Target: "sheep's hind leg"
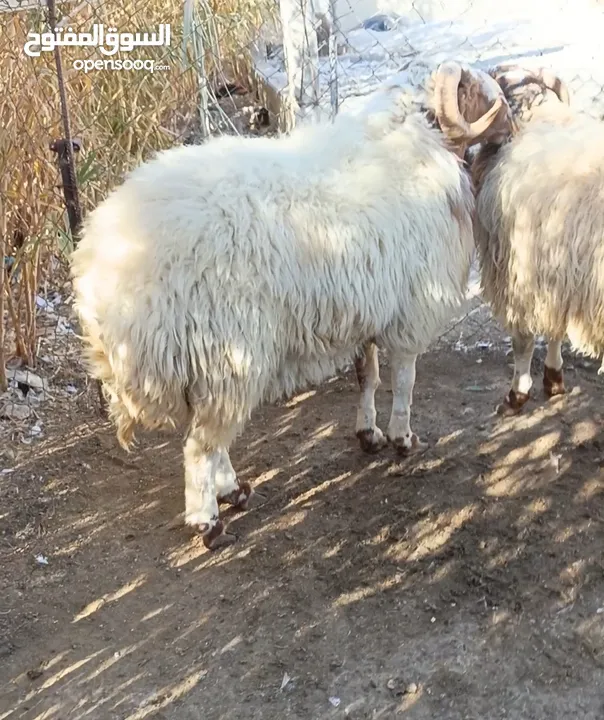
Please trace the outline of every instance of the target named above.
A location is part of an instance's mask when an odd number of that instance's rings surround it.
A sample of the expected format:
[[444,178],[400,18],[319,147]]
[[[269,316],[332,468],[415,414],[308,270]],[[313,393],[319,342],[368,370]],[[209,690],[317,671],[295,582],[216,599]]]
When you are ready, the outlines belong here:
[[544,366],[544,372],[543,383],[545,394],[550,398],[560,395],[565,394],[566,390],[564,382],[563,371],[563,361],[561,351],[562,342],[559,340],[549,340]]
[[230,460],[229,454],[226,448],[220,449],[220,457],[217,470],[215,483],[217,496],[218,501],[226,503],[242,510],[246,510],[264,500],[265,496],[254,491],[250,483],[246,481],[240,483]]
[[427,443],[421,442],[416,434],[411,431],[410,420],[413,392],[416,376],[416,363],[417,355],[397,352],[391,354],[391,370],[393,399],[391,416],[387,433],[388,439],[399,452],[404,455],[410,455],[424,450],[428,447]]
[[203,537],[204,544],[210,549],[214,550],[224,546],[232,544],[235,540],[235,536],[225,532],[223,523],[219,516],[219,509],[216,494],[216,476],[221,462],[221,450],[207,452],[196,436],[194,430],[189,433],[184,446],[185,478],[185,523],[198,531]]
[[531,366],[534,349],[534,335],[519,332],[512,332],[512,345],[514,357],[514,374],[512,382],[512,386],[502,404],[498,406],[497,411],[500,415],[510,416],[518,414],[529,399],[532,386]]
[[380,384],[378,350],[376,344],[371,342],[365,345],[363,352],[355,361],[355,367],[360,393],[360,398],[357,411],[356,428],[356,435],[363,451],[370,453],[376,453],[386,445],[386,440],[382,432],[376,423],[375,393]]

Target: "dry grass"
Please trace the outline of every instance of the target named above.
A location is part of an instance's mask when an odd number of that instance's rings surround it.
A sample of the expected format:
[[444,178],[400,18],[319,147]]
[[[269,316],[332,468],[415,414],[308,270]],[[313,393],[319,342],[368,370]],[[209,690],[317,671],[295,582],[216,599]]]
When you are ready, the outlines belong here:
[[[269,16],[273,0],[212,0],[206,3],[169,1],[110,0],[106,2],[60,3],[59,12],[70,15],[68,24],[77,32],[89,32],[94,22],[116,27],[121,33],[154,29],[161,23],[171,23],[171,47],[137,48],[130,53],[117,53],[113,59],[151,59],[169,68],[153,72],[97,70],[86,73],[73,67],[74,60],[104,59],[96,48],[65,47],[61,49],[72,132],[82,143],[82,150],[76,157],[80,201],[84,215],[123,179],[125,173],[156,151],[176,144],[198,123],[200,91],[206,80],[209,88],[224,81],[237,80],[247,72],[250,48],[264,19]],[[45,14],[38,10],[15,13],[4,13],[0,33],[0,76],[4,81],[0,97],[0,234],[5,247],[0,247],[0,258],[6,258],[0,307],[4,330],[0,337],[0,391],[4,382],[3,366],[15,356],[34,367],[36,358],[35,296],[45,282],[53,284],[53,274],[60,268],[63,276],[71,244],[55,154],[48,149],[50,141],[63,136],[56,68],[52,52],[31,59],[23,51],[28,32],[45,32]],[[202,57],[191,42],[183,52],[183,36],[190,32],[193,9],[204,27],[206,53]]]

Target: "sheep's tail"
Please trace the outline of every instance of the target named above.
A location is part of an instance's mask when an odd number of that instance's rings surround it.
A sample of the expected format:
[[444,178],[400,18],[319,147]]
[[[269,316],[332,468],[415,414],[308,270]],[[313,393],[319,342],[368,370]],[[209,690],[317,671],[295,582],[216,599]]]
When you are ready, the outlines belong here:
[[133,383],[131,378],[122,378],[113,366],[108,352],[100,336],[95,331],[84,335],[84,360],[90,375],[101,382],[104,394],[108,402],[108,410],[109,418],[116,428],[118,442],[126,452],[130,452],[135,442],[135,429],[138,424],[148,430],[166,429],[175,429],[189,418],[190,407],[185,394],[177,399],[170,393],[166,394],[176,401],[168,406],[151,398],[138,387],[138,383]]
[[87,335],[84,339],[85,343],[84,358],[89,374],[101,383],[103,393],[108,403],[108,412],[111,422],[115,425],[117,432],[117,438],[120,445],[125,451],[130,452],[135,442],[135,428],[137,424],[137,414],[133,411],[133,403],[128,401],[115,390],[115,380],[113,370],[108,355],[100,338],[93,335]]

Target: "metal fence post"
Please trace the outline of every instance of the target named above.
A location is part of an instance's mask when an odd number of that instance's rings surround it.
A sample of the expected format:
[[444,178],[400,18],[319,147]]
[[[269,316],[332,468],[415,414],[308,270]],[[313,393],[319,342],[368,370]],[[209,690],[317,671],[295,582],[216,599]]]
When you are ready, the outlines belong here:
[[[54,54],[57,73],[57,79],[60,98],[61,112],[64,134],[64,139],[55,141],[51,145],[51,149],[59,154],[59,163],[63,180],[63,189],[73,241],[77,245],[82,217],[76,177],[74,151],[68,105],[66,95],[62,61],[59,47],[55,45]],[[55,0],[48,0],[48,11],[49,25],[53,30],[56,26]],[[76,152],[80,150],[78,145]]]
[[330,16],[329,29],[329,54],[330,76],[329,84],[330,86],[330,99],[332,120],[337,115],[339,108],[338,66],[337,62],[339,29],[336,5],[336,0],[329,0],[329,12]]
[[[81,145],[80,141],[72,139],[71,126],[65,86],[62,62],[59,47],[55,45],[54,53],[60,99],[64,138],[56,140],[50,143],[50,149],[57,153],[62,180],[62,187],[72,240],[75,246],[79,240],[82,220],[82,215],[77,184],[77,178],[75,166],[75,153],[79,152]],[[101,380],[96,381],[99,399],[101,415],[107,418],[108,414],[107,402],[104,395]],[[54,30],[56,23],[55,0],[48,0],[48,17],[50,28]]]
[[[62,187],[68,218],[70,230],[75,244],[79,238],[80,227],[82,219],[77,184],[73,159],[81,148],[81,142],[76,139],[69,140],[63,139],[57,139],[50,143],[50,150],[57,153],[59,169],[61,173]],[[71,147],[71,153],[68,151]]]

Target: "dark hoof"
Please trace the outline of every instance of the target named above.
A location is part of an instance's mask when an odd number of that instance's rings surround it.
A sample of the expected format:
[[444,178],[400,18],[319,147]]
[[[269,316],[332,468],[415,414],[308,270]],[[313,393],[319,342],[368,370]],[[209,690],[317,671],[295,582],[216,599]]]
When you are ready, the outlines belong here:
[[[225,532],[224,527],[224,523],[220,520],[218,520],[212,529],[208,533],[207,528],[207,523],[205,534],[203,534],[203,541],[206,548],[213,551],[232,545],[236,540],[236,536]],[[203,532],[200,526],[199,530]]]
[[429,448],[428,443],[422,442],[416,434],[412,433],[410,437],[405,437],[390,439],[391,444],[392,444],[400,456],[407,457],[423,452]]
[[512,388],[502,403],[497,408],[497,414],[505,417],[514,416],[520,413],[523,407],[530,398],[530,394],[526,393],[516,393]]
[[544,391],[547,397],[550,398],[566,394],[566,389],[564,384],[563,371],[561,370],[556,370],[547,366],[544,366],[544,376],[543,381]]
[[387,442],[380,431],[377,429],[366,429],[357,431],[356,435],[359,441],[360,446],[363,452],[370,454],[376,454],[386,446]]
[[266,496],[253,490],[252,486],[249,482],[245,481],[239,484],[239,488],[228,495],[220,498],[220,502],[226,503],[231,505],[238,510],[247,510],[260,505],[266,501]]

